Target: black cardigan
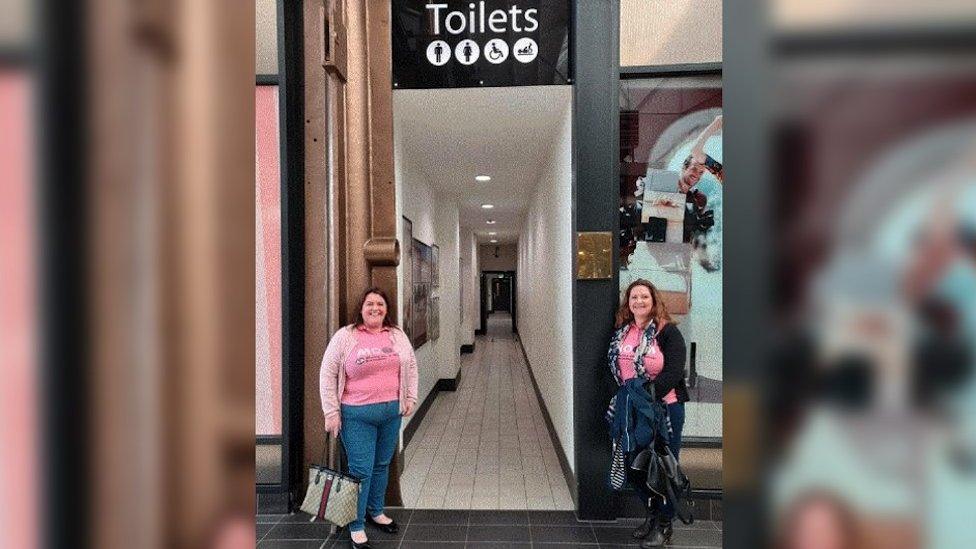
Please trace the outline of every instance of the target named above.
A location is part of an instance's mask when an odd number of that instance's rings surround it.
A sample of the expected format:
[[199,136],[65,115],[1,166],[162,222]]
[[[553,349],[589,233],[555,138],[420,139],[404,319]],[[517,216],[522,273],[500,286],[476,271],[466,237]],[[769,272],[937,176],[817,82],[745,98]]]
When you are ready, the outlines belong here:
[[686,345],[683,336],[675,324],[669,322],[656,336],[657,343],[664,356],[664,368],[653,381],[656,397],[660,400],[674,388],[678,402],[688,402],[689,396],[685,380]]

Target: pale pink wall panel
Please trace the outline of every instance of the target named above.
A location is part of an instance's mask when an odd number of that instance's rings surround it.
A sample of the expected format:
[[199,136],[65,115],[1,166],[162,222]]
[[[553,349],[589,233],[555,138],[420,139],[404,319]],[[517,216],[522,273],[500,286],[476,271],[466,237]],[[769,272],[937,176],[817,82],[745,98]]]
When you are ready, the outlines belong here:
[[30,549],[37,547],[38,462],[37,385],[36,320],[35,226],[34,183],[32,169],[32,132],[29,101],[30,83],[25,72],[0,69],[0,375],[0,493],[0,546]]
[[279,138],[278,115],[278,86],[257,86],[255,94],[256,132],[255,153],[257,235],[256,250],[256,292],[257,321],[256,384],[256,430],[259,435],[281,435],[282,377],[281,260]]

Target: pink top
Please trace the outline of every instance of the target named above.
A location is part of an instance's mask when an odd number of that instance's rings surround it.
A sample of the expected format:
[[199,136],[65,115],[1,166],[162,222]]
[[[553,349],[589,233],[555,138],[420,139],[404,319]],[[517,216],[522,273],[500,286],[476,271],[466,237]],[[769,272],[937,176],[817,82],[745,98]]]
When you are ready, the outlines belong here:
[[[320,395],[323,414],[326,421],[336,419],[340,413],[340,397],[345,394],[346,372],[344,365],[351,352],[358,344],[355,326],[349,325],[336,331],[330,340],[324,353],[320,370]],[[403,331],[393,327],[388,334],[393,342],[393,347],[400,359],[399,401],[401,414],[405,413],[408,407],[416,407],[418,388],[418,374],[417,363],[412,344]]]
[[[627,333],[621,342],[618,363],[623,381],[626,381],[635,377],[636,373],[634,365],[635,351],[640,343],[642,331],[639,327],[631,323]],[[664,368],[664,357],[658,346],[656,337],[651,343],[644,356],[643,365],[652,380],[656,378]],[[664,403],[671,404],[677,402],[676,392],[673,388],[663,399]]]
[[399,400],[400,358],[393,346],[389,327],[377,333],[371,333],[362,326],[353,331],[357,343],[343,363],[346,376],[346,382],[341,399],[341,404],[354,405],[374,404]]

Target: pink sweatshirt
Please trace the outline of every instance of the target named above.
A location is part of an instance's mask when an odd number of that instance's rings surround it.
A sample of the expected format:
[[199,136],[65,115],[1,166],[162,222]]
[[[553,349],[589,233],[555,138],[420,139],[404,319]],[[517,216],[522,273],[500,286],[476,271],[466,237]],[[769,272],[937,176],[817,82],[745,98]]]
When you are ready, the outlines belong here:
[[[320,396],[325,420],[339,415],[340,402],[345,392],[347,378],[345,364],[359,343],[354,325],[349,325],[338,330],[331,339],[324,354],[320,371]],[[397,327],[381,333],[388,337],[394,352],[399,358],[399,380],[397,397],[400,402],[400,412],[403,413],[407,404],[416,405],[418,386],[417,364],[412,345],[405,334]]]
[[342,404],[355,405],[363,405],[390,402],[398,399],[400,385],[399,380],[400,358],[393,348],[390,337],[390,328],[385,328],[377,333],[370,332],[363,325],[353,331],[358,343],[342,364],[346,375],[346,384],[340,399]]

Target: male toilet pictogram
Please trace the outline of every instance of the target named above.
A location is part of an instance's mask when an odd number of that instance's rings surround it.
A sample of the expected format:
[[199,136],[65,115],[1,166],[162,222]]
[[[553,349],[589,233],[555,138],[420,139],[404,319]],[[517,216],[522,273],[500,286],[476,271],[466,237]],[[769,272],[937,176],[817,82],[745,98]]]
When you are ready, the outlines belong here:
[[427,58],[430,63],[435,66],[441,66],[445,64],[450,60],[451,54],[451,48],[444,40],[435,40],[428,45],[426,52]]

